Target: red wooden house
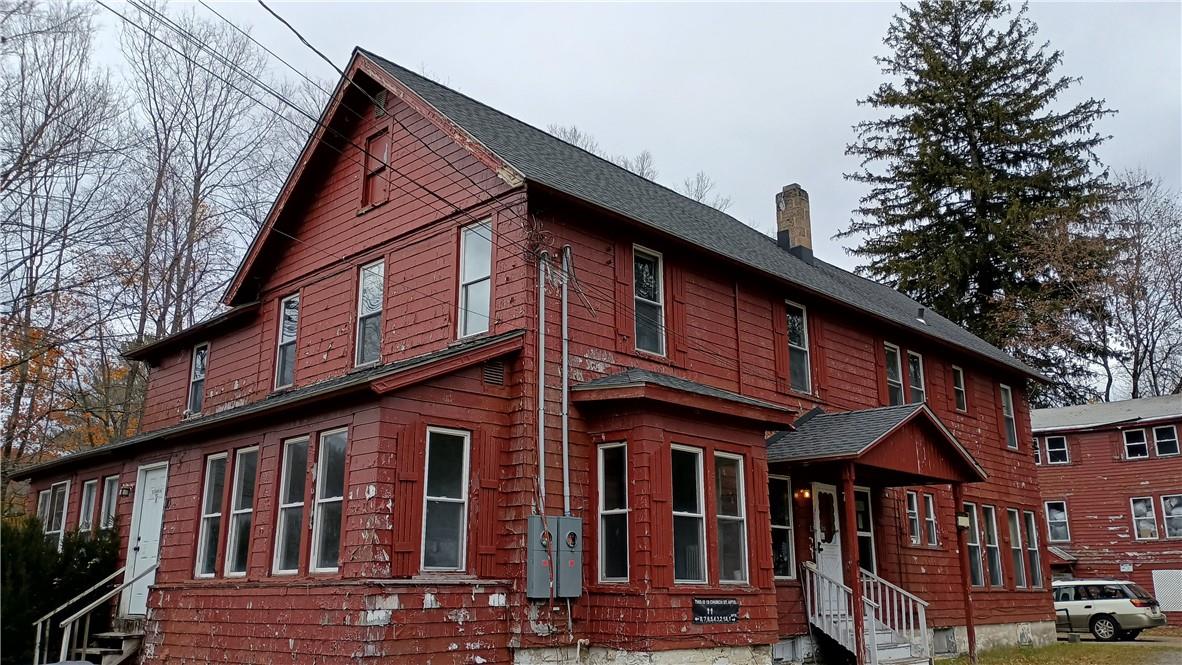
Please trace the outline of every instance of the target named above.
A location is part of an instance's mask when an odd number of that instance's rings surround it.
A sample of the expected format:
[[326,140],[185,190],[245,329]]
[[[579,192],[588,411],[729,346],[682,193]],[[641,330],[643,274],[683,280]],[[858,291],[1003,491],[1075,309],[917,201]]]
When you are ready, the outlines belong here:
[[1178,435],[1182,434],[1182,395],[1169,396],[1033,411],[1034,451],[1047,519],[1050,563],[1055,577],[1118,579],[1134,581],[1156,596],[1171,623],[1182,622],[1182,457]]
[[656,663],[792,661],[819,644],[872,662],[911,662],[978,645],[1053,641],[1053,614],[1040,544],[1045,540],[1024,387],[1036,372],[907,297],[812,257],[807,193],[793,184],[777,194],[777,239],[360,49],[225,297],[225,314],[128,354],[151,366],[147,413],[138,437],[26,469],[49,530],[98,524],[114,515],[128,552],[119,613],[143,619],[146,662],[521,662],[588,653],[592,663],[633,651]]

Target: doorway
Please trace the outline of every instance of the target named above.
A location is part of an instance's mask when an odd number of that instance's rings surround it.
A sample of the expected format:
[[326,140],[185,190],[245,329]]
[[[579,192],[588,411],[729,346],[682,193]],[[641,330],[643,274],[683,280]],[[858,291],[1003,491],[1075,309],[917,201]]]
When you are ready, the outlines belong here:
[[[129,536],[125,580],[131,580],[158,562],[168,476],[168,462],[141,466],[138,471]],[[141,616],[145,614],[148,592],[155,579],[154,570],[136,581],[124,590],[121,602],[121,614],[129,616]]]

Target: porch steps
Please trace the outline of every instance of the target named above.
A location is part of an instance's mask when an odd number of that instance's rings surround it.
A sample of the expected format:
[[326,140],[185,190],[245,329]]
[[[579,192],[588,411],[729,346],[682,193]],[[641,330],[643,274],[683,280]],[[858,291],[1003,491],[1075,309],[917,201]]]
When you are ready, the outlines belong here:
[[100,658],[101,665],[122,665],[129,662],[134,662],[138,657],[144,634],[140,629],[116,630],[91,635],[91,644],[86,647],[75,650],[75,654],[88,660],[92,657]]

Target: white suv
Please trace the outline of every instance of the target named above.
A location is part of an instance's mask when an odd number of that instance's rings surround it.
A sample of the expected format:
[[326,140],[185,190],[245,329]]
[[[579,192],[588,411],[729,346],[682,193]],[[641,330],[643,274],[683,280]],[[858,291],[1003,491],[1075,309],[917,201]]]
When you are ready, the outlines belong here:
[[1156,600],[1140,586],[1132,582],[1111,580],[1064,580],[1053,582],[1053,594],[1059,630],[1069,632],[1091,632],[1096,639],[1101,641],[1124,640],[1133,640],[1145,629],[1167,625],[1167,621]]

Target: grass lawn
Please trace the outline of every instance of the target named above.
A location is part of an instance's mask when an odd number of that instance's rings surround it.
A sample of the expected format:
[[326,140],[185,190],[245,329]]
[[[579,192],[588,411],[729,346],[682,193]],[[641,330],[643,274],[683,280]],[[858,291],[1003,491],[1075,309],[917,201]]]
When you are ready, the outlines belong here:
[[[979,665],[1161,665],[1178,661],[1179,649],[1168,647],[1081,643],[1076,644],[1058,643],[1047,647],[1035,648],[1008,648],[992,650],[981,655]],[[968,665],[968,657],[961,657],[954,660],[941,662],[955,665]]]

